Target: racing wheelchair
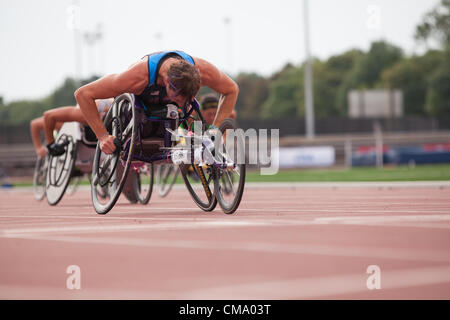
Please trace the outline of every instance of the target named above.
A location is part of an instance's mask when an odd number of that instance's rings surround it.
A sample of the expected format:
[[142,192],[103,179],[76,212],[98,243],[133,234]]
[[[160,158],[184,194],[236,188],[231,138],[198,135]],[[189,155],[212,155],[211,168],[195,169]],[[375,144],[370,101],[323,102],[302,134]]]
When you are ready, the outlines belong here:
[[[34,175],[33,186],[35,198],[41,201],[45,196],[50,205],[55,205],[61,200],[65,193],[73,194],[78,186],[81,177],[86,174],[90,180],[93,158],[97,143],[97,139],[90,128],[77,122],[66,122],[60,129],[55,140],[59,144],[63,144],[65,149],[64,154],[56,157],[49,155],[37,159]],[[147,166],[140,170],[132,173],[127,182],[124,194],[131,203],[138,203],[147,204],[150,198],[151,192],[153,185],[153,166]],[[110,188],[98,188],[98,195],[103,198],[108,198],[113,189]],[[145,187],[141,181],[142,179],[147,180]]]
[[[236,127],[235,123],[230,119],[225,120],[221,123],[218,135],[209,135],[198,103],[195,99],[187,106],[180,108],[171,104],[159,106],[153,106],[149,109],[140,101],[136,100],[133,94],[126,93],[116,97],[103,122],[109,134],[115,137],[114,143],[116,147],[115,153],[107,154],[102,152],[98,143],[95,153],[92,170],[91,190],[94,209],[99,214],[106,214],[113,208],[124,187],[129,171],[142,167],[146,164],[177,164],[190,195],[199,208],[205,211],[213,211],[218,203],[225,213],[231,214],[236,211],[242,198],[245,182],[245,161],[238,161],[244,150],[243,140],[233,134]],[[194,119],[194,112],[201,123],[201,128],[195,132],[183,130],[178,130],[182,127],[189,128],[188,119]],[[102,199],[98,192],[98,186],[109,188],[113,186],[109,199]],[[121,164],[124,169],[119,172],[117,169]]]

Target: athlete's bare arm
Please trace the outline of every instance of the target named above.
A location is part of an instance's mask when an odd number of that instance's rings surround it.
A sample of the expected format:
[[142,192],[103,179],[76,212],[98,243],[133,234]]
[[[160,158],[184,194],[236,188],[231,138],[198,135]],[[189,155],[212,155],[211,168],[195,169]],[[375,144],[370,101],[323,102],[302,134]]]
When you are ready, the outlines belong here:
[[30,122],[30,130],[33,143],[35,148],[36,154],[40,157],[44,157],[47,153],[47,149],[42,145],[41,138],[41,132],[44,128],[44,120],[43,116],[38,118],[34,119]]
[[121,73],[108,75],[99,79],[80,88],[75,91],[75,97],[86,120],[89,125],[99,139],[102,151],[108,154],[114,152],[115,148],[114,142],[114,137],[108,134],[99,115],[98,111],[95,104],[95,99],[104,99],[117,96],[124,93],[140,94],[145,88],[148,82],[148,68],[146,59],[132,65],[128,70]]
[[219,100],[218,109],[213,125],[217,126],[233,112],[239,91],[238,85],[229,77],[223,72],[219,70],[213,65],[205,60],[198,58],[194,58],[196,67],[198,67],[201,77],[202,86],[207,86],[221,94],[221,96]]
[[44,113],[44,130],[47,143],[50,144],[54,142],[53,132],[59,122],[60,123],[75,121],[82,123],[86,123],[82,113],[80,109],[74,106],[67,106],[65,107],[61,107],[49,110]]

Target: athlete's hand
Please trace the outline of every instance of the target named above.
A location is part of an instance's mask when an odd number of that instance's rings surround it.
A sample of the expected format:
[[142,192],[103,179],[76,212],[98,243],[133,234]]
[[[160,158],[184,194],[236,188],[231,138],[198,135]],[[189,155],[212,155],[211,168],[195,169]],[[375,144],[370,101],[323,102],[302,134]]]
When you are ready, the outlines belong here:
[[45,157],[47,155],[48,151],[46,147],[43,146],[39,147],[36,151],[36,152],[39,158]]
[[114,143],[114,141],[115,137],[111,135],[107,134],[103,136],[102,136],[99,142],[100,142],[100,149],[106,154],[111,154],[115,151],[116,147]]

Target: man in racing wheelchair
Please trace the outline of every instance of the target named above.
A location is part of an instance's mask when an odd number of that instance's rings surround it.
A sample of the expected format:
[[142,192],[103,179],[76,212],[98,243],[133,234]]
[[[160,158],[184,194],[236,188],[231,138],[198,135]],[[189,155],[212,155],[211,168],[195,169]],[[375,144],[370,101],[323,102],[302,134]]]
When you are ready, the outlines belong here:
[[95,106],[95,100],[118,96],[123,93],[133,93],[148,109],[153,105],[165,104],[172,102],[182,107],[190,103],[197,94],[201,86],[207,86],[221,94],[217,114],[213,123],[216,127],[233,111],[239,91],[237,84],[229,77],[207,61],[196,57],[192,57],[181,51],[169,51],[156,53],[147,55],[124,72],[108,75],[86,85],[75,91],[75,97],[87,121],[99,140],[101,150],[107,154],[113,153],[116,147],[114,143],[114,137],[108,133]]
[[[218,131],[218,127],[234,109],[239,90],[237,84],[229,77],[206,60],[191,56],[181,51],[167,51],[146,55],[127,70],[121,73],[108,75],[76,90],[75,97],[87,121],[99,140],[100,154],[96,156],[98,175],[94,185],[100,182],[104,175],[104,171],[107,166],[118,161],[124,161],[124,154],[129,164],[134,161],[133,154],[134,146],[134,125],[121,126],[123,121],[130,121],[130,116],[126,117],[128,120],[123,119],[119,116],[121,104],[126,100],[127,106],[131,105],[133,123],[135,119],[135,108],[143,109],[148,116],[158,108],[172,104],[185,111],[193,108],[199,112],[198,105],[194,108],[194,99],[201,86],[207,86],[216,91],[221,95],[218,106],[218,111],[214,119],[212,132]],[[118,97],[117,110],[104,124],[99,115],[94,100],[112,96]],[[212,210],[215,205],[208,188],[207,194],[209,203],[205,207],[199,206],[206,211]],[[94,203],[97,213],[106,213],[111,209],[111,205],[99,206]],[[106,164],[100,165],[99,158],[107,156]],[[131,141],[125,139],[125,133],[129,134],[133,129]],[[239,203],[242,192],[240,192],[239,201],[233,201]],[[130,114],[129,106],[126,113]],[[112,128],[110,131],[105,124]],[[120,157],[116,152],[117,147]],[[202,174],[203,180],[207,183]],[[123,147],[126,142],[125,150]]]

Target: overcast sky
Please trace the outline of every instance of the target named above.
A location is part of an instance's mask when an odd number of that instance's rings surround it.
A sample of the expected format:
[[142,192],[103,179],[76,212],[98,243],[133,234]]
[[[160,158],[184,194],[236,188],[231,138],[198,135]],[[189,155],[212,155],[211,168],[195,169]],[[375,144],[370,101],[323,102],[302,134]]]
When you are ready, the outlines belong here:
[[[303,0],[228,0],[224,1],[204,0],[170,0],[166,1],[134,0],[78,0],[78,6],[73,6],[74,0],[0,0],[0,41],[1,45],[0,74],[0,94],[6,102],[23,98],[39,98],[48,94],[67,77],[76,75],[76,53],[73,26],[80,28],[80,34],[94,31],[99,23],[103,27],[103,38],[91,47],[84,40],[80,42],[81,65],[80,74],[86,76],[92,73],[103,74],[120,72],[147,53],[168,49],[179,49],[208,60],[224,71],[233,74],[241,71],[254,72],[267,76],[276,71],[289,62],[297,64],[305,59]],[[413,39],[415,27],[421,20],[423,14],[438,4],[440,0],[309,0],[311,53],[315,56],[324,59],[352,48],[368,49],[371,41],[383,38],[401,47],[408,55],[419,50]]]

